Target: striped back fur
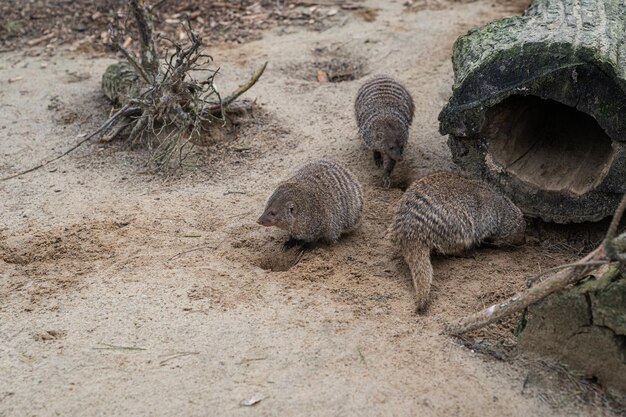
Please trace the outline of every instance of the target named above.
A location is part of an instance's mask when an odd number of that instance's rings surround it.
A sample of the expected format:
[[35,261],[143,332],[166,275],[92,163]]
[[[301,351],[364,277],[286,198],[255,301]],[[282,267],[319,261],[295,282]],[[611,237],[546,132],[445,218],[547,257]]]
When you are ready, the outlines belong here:
[[386,75],[378,75],[371,78],[360,87],[355,102],[355,113],[360,135],[366,147],[374,150],[383,151],[384,147],[382,142],[388,139],[372,133],[378,131],[381,123],[393,123],[402,134],[403,146],[408,139],[408,130],[413,118],[414,106],[412,98],[409,92],[400,82]]
[[[525,223],[522,213],[509,199],[477,181],[469,180],[449,172],[438,172],[415,181],[407,190],[397,205],[393,221],[389,231],[391,240],[400,250],[410,268],[417,296],[418,309],[424,308],[428,299],[432,275],[429,257],[432,250],[443,254],[458,254],[485,241],[500,245],[521,243],[524,239]],[[424,267],[426,259],[430,265]]]
[[525,224],[521,211],[506,197],[494,191],[479,181],[469,180],[449,172],[437,172],[414,182],[406,191],[397,206],[391,230],[391,240],[400,246],[410,246],[415,242],[419,242],[442,254],[453,253],[467,249],[486,240],[493,240],[500,243],[505,243],[510,240],[514,243],[523,235]]
[[324,159],[309,162],[296,171],[293,176],[279,184],[277,188],[268,200],[264,215],[271,212],[276,213],[276,221],[273,225],[288,231],[292,238],[310,242],[322,239],[332,242],[336,241],[343,233],[351,231],[357,226],[362,213],[363,201],[361,187],[352,173],[334,161]]

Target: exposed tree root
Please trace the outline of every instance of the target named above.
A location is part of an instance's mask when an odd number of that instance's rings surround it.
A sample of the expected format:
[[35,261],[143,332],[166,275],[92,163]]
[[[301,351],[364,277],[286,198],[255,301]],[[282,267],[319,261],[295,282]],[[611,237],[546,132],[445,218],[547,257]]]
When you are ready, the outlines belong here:
[[[123,135],[133,145],[140,145],[151,150],[150,164],[158,169],[169,167],[175,155],[178,163],[182,163],[187,146],[193,146],[192,139],[207,131],[210,124],[225,123],[232,104],[234,113],[241,113],[246,103],[235,106],[234,102],[257,82],[267,66],[267,62],[258,67],[250,79],[224,98],[218,93],[213,81],[219,70],[213,70],[208,67],[213,57],[200,52],[202,42],[193,31],[189,22],[184,26],[190,45],[185,47],[174,41],[168,39],[174,52],[163,59],[159,58],[149,8],[142,0],[129,0],[129,6],[139,29],[140,57],[123,47],[115,30],[111,29],[111,39],[126,59],[125,63],[114,64],[108,68],[103,77],[103,92],[116,104],[121,106],[102,126],[61,154],[34,167],[1,179],[8,180],[37,170],[67,155],[96,136],[107,142]],[[193,76],[203,72],[209,74],[203,79],[197,79]]]

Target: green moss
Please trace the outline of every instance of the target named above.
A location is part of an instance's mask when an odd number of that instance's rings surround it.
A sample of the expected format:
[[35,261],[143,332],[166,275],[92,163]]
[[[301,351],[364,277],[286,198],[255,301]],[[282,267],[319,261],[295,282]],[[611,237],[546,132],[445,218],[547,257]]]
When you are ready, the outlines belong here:
[[[463,112],[469,106],[484,106],[484,101],[493,99],[494,91],[504,92],[498,100],[507,98],[506,90],[521,87],[527,84],[536,84],[537,78],[547,77],[556,70],[580,65],[588,65],[596,67],[610,78],[621,91],[626,101],[626,60],[624,51],[626,47],[626,7],[618,0],[601,0],[603,7],[597,7],[598,2],[589,0],[536,0],[524,16],[506,17],[492,22],[482,27],[474,28],[455,42],[452,61],[455,74],[453,94],[446,112],[440,117],[442,134],[450,133],[451,127],[445,118],[455,118],[471,126],[475,121],[453,115],[456,111]],[[614,115],[593,115],[609,124],[615,119]],[[579,24],[580,18],[572,14],[585,12],[586,20]],[[509,71],[515,71],[517,80],[511,84]],[[624,135],[621,139],[626,141],[626,121],[620,130]],[[603,113],[611,112],[610,106],[600,106]],[[493,69],[504,67],[501,76]],[[557,90],[552,98],[559,101]],[[550,97],[552,93],[548,91],[542,96]],[[572,27],[572,21],[582,26]],[[622,108],[613,106],[614,112]],[[481,118],[480,112],[474,116]],[[489,80],[481,83],[476,80]]]

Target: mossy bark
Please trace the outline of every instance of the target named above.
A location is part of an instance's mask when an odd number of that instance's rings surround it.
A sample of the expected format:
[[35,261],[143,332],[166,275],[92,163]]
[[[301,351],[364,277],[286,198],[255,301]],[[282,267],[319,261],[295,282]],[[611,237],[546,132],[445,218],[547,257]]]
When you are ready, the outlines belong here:
[[127,104],[128,99],[138,97],[141,90],[145,85],[131,65],[127,62],[118,62],[108,66],[102,78],[102,90],[105,96],[113,103],[119,105]]
[[626,394],[626,276],[623,270],[614,267],[597,280],[591,280],[578,286],[553,294],[542,301],[529,307],[521,320],[523,324],[519,337],[519,347],[524,351],[529,351],[552,357],[566,364],[571,368],[584,372],[589,377],[595,377],[603,385],[609,389]]
[[[622,193],[626,192],[626,59],[626,3],[620,0],[536,0],[522,16],[504,18],[472,31],[457,40],[454,47],[453,62],[455,77],[452,97],[439,116],[441,134],[450,134],[449,143],[454,161],[470,175],[489,182],[511,197],[526,214],[561,223],[597,220],[612,214]],[[520,164],[517,157],[502,158],[492,152],[496,140],[490,136],[494,128],[494,118],[498,117],[499,141],[513,140],[521,128],[515,126],[526,122],[523,110],[498,114],[498,105],[510,98],[530,96],[558,102],[594,119],[608,139],[608,150],[599,159],[587,160],[584,152],[570,163],[580,165],[601,163],[607,165],[587,174],[590,178],[582,178],[575,186],[554,184],[554,179],[537,179],[538,174],[514,169],[510,165]],[[546,160],[527,164],[527,171],[557,162],[569,149],[566,144],[545,146],[540,157]],[[550,116],[534,123],[538,126],[527,135],[545,135],[544,125],[550,122]],[[551,172],[546,168],[546,175],[578,175],[575,168]],[[529,144],[527,152],[537,144],[526,138]],[[577,123],[577,116],[572,116],[571,123]],[[502,122],[512,125],[502,129]],[[557,154],[550,155],[550,146]],[[589,134],[589,141],[597,140]],[[568,141],[567,136],[557,140]],[[558,121],[557,125],[570,123]],[[523,145],[511,143],[511,147]],[[571,145],[580,148],[578,143]]]

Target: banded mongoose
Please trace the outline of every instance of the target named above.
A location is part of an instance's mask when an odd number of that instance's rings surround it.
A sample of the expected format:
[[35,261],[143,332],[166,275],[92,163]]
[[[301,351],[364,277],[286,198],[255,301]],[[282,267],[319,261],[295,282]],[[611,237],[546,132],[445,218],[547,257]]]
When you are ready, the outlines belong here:
[[334,161],[322,159],[306,163],[289,178],[280,183],[268,200],[264,212],[256,222],[264,226],[275,226],[289,232],[290,238],[285,245],[288,247],[297,244],[306,244],[321,240],[333,243],[338,240],[341,235],[354,229],[358,224],[362,213],[363,203],[361,187],[354,175]]
[[410,269],[416,294],[417,310],[422,312],[427,305],[433,273],[430,257],[432,251],[447,255],[460,254],[484,241],[496,245],[514,245],[523,243],[526,224],[520,209],[507,198],[475,180],[469,180],[449,172],[437,172],[416,181],[408,188],[397,205],[389,236],[396,247],[398,247]]
[[387,189],[390,185],[390,175],[396,163],[402,160],[404,148],[407,143],[414,112],[414,104],[410,93],[400,82],[386,75],[377,75],[365,82],[359,89],[355,102],[355,113],[361,139],[366,148],[373,150],[374,161],[378,167],[384,166],[383,183]]

